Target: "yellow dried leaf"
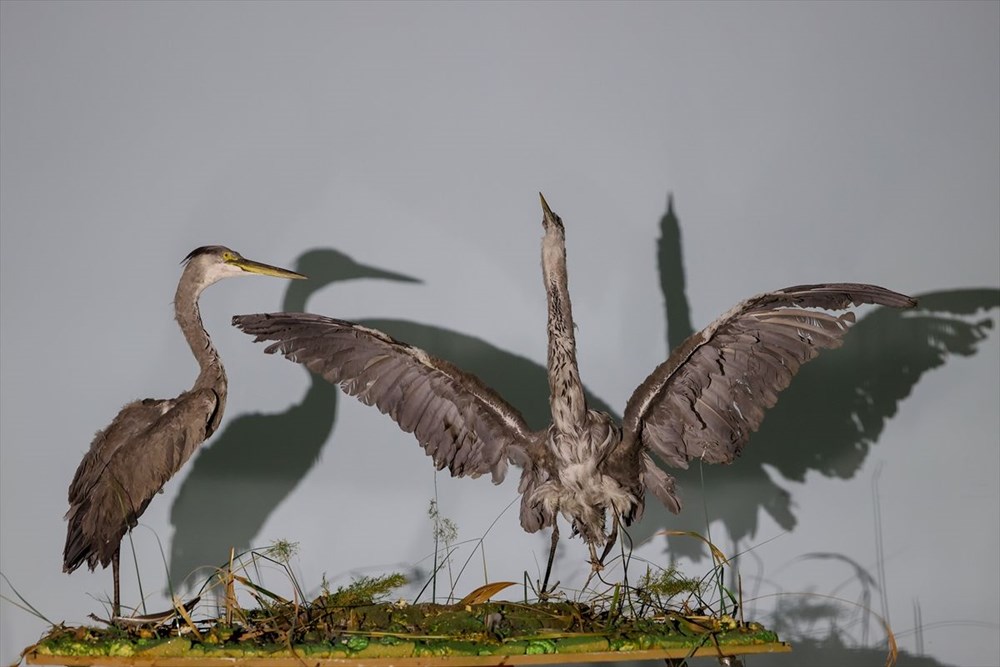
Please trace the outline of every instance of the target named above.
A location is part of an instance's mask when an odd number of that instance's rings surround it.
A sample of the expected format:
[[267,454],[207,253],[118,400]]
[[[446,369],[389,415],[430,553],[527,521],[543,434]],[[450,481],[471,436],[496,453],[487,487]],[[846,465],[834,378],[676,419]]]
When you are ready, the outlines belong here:
[[458,603],[463,606],[474,604],[479,604],[487,601],[500,591],[511,586],[516,585],[516,582],[494,582],[482,586],[472,591]]

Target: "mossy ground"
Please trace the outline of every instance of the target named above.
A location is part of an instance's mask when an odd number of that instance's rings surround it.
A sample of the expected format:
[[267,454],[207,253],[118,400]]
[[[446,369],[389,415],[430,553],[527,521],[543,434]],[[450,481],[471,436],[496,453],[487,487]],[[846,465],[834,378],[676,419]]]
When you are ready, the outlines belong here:
[[333,596],[325,595],[306,605],[272,605],[266,609],[251,610],[243,623],[227,625],[220,619],[189,623],[178,621],[159,627],[56,627],[32,649],[42,655],[83,656],[231,657],[308,655],[314,657],[345,658],[544,654],[684,648],[694,648],[704,645],[746,645],[778,642],[777,635],[754,623],[742,624],[726,617],[656,615],[646,618],[617,617],[584,604],[568,602],[533,603],[495,602],[462,605],[379,603],[351,606],[331,604]]
[[[389,602],[390,595],[407,582],[399,573],[361,579],[332,591],[324,578],[321,595],[308,602],[287,564],[295,545],[278,542],[264,553],[252,552],[252,557],[282,566],[294,585],[294,601],[284,598],[244,576],[255,569],[234,559],[205,585],[215,589],[223,609],[206,617],[207,606],[195,599],[150,623],[127,617],[101,627],[56,627],[24,653],[40,656],[175,658],[384,658],[598,653],[680,649],[692,653],[700,647],[774,645],[778,637],[758,624],[736,621],[739,599],[719,584],[714,604],[703,596],[708,578],[692,579],[680,575],[675,568],[648,569],[636,584],[607,584],[607,590],[584,601],[570,601],[563,592],[545,601],[528,602],[527,593],[533,588],[526,583],[523,602],[494,601],[496,594],[517,584],[502,581],[479,587],[456,604]],[[237,603],[241,592],[257,601],[251,609]]]

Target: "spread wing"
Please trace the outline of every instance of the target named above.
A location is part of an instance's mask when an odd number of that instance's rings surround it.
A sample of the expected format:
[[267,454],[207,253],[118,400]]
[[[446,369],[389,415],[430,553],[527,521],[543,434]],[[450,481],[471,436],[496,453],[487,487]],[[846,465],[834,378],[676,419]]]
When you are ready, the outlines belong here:
[[873,285],[842,283],[797,286],[758,295],[737,305],[702,331],[691,336],[634,391],[626,406],[623,418],[623,446],[641,446],[656,453],[667,465],[686,468],[689,460],[700,458],[710,463],[729,463],[739,454],[752,432],[759,428],[766,410],[773,406],[802,364],[814,358],[820,350],[838,347],[855,319],[852,311],[837,315],[807,308],[841,311],[853,305],[874,304],[896,307],[912,307],[917,303],[909,297]]
[[235,316],[233,324],[259,341],[276,341],[265,349],[267,353],[280,352],[289,359],[302,364],[368,405],[374,405],[394,420],[402,430],[413,433],[440,470],[447,466],[453,475],[475,477],[490,471],[496,484],[503,480],[509,458],[530,458],[534,436],[519,413],[478,378],[422,350],[396,340],[382,332],[353,323],[311,314],[273,313]]

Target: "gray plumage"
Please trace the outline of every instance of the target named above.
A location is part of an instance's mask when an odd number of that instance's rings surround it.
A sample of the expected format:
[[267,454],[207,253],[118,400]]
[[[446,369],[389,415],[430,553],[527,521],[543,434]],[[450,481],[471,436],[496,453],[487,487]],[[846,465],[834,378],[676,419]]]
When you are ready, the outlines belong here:
[[[873,285],[842,283],[798,286],[758,295],[743,302],[682,343],[635,391],[627,403],[620,427],[610,415],[587,408],[577,365],[573,319],[568,291],[563,223],[543,201],[542,269],[548,304],[548,362],[552,424],[532,433],[519,413],[473,375],[383,333],[350,322],[309,314],[280,313],[234,316],[233,323],[258,341],[275,341],[264,351],[282,353],[391,417],[403,430],[414,434],[439,469],[447,467],[454,476],[475,476],[490,473],[495,484],[503,480],[509,462],[522,467],[520,523],[527,532],[553,527],[553,553],[557,536],[556,517],[561,513],[588,544],[596,568],[600,563],[594,547],[604,545],[606,554],[616,538],[619,520],[627,525],[641,517],[646,489],[675,513],[682,508],[673,477],[654,460],[653,454],[668,466],[685,468],[693,458],[712,463],[732,463],[800,366],[823,350],[837,347],[855,319],[852,312],[836,315],[811,309],[842,310],[861,303],[910,308],[916,302],[901,294]],[[614,521],[609,538],[606,522],[608,512]]]
[[299,274],[246,259],[230,249],[219,246],[206,246],[195,250],[187,256],[175,297],[176,319],[201,369],[192,388],[173,399],[143,399],[126,405],[107,428],[98,432],[77,470],[68,492],[69,509],[65,516],[68,522],[63,569],[69,574],[85,562],[92,569],[114,565],[115,591],[113,615],[119,616],[118,558],[120,542],[127,531],[134,527],[154,496],[188,459],[198,446],[217,429],[224,411],[227,393],[227,378],[219,356],[202,324],[198,303],[199,296],[205,288],[223,278],[253,273],[288,278],[304,278]]

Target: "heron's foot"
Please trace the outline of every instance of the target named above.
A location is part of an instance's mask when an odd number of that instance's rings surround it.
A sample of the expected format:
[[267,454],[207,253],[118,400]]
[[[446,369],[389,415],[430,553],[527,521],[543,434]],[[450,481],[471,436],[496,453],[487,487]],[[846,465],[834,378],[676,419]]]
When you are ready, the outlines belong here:
[[560,583],[559,581],[554,582],[551,586],[545,587],[543,588],[541,583],[536,580],[536,585],[538,588],[538,598],[540,602],[545,602],[555,597],[555,593]]
[[604,569],[604,562],[608,554],[609,550],[607,547],[599,558],[593,543],[589,545],[590,557],[589,562],[592,568],[591,577],[600,572]]

